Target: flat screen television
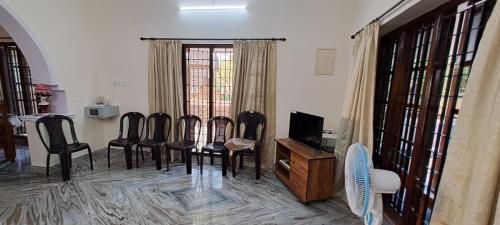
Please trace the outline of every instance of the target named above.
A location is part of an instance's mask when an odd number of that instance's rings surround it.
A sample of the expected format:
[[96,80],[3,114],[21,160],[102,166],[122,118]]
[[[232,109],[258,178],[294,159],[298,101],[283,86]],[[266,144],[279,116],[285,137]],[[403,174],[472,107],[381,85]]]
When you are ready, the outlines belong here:
[[322,141],[322,136],[324,119],[325,118],[305,113],[295,111],[290,113],[289,138],[290,138],[303,143],[315,149],[320,150],[321,145]]

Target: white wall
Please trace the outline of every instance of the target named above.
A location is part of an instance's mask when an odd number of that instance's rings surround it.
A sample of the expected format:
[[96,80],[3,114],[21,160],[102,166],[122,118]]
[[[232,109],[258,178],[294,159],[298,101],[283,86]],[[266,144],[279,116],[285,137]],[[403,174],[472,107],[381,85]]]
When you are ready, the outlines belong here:
[[[298,110],[324,116],[327,128],[337,128],[342,109],[345,89],[350,68],[351,46],[350,34],[368,22],[393,4],[397,0],[379,0],[375,2],[364,0],[353,1],[311,0],[234,0],[228,2],[245,2],[249,5],[246,12],[179,12],[178,8],[179,4],[201,4],[207,1],[185,0],[172,1],[158,0],[137,1],[133,0],[47,0],[43,1],[27,0],[4,0],[28,26],[46,50],[51,60],[58,85],[66,91],[69,111],[77,115],[76,121],[79,135],[83,141],[88,141],[96,148],[105,147],[106,141],[117,136],[118,120],[103,122],[84,118],[83,107],[90,103],[90,98],[96,95],[104,95],[112,98],[113,103],[120,105],[121,112],[138,111],[148,114],[147,91],[147,57],[148,43],[138,39],[142,36],[172,37],[285,37],[289,40],[278,45],[277,110],[277,137],[287,136],[289,111]],[[338,47],[336,76],[312,76],[315,48],[319,47]],[[112,87],[113,79],[128,81],[128,87]]]
[[99,84],[97,79],[98,73],[97,30],[95,26],[96,21],[92,14],[93,10],[86,1],[71,1],[61,0],[41,1],[19,0],[6,0],[4,1],[23,22],[45,50],[53,69],[54,77],[52,84],[57,84],[59,89],[65,90],[68,112],[76,115],[75,124],[80,141],[90,143],[92,148],[96,149],[104,146],[104,140],[102,136],[102,125],[96,121],[85,118],[83,114],[83,106],[89,104],[91,96],[97,93]]
[[[91,142],[93,149],[104,147],[107,141],[117,136],[118,120],[103,122],[84,118],[83,107],[89,104],[92,97],[98,95],[104,95],[112,98],[113,103],[119,104],[121,112],[138,111],[148,114],[147,97],[147,60],[148,42],[138,40],[140,36],[167,37],[221,37],[285,37],[289,40],[278,44],[277,104],[277,137],[287,136],[289,111],[298,110],[324,116],[327,128],[337,128],[341,115],[345,89],[349,74],[352,43],[349,36],[394,4],[398,0],[359,0],[353,1],[333,0],[219,0],[216,4],[232,3],[247,3],[248,9],[242,12],[180,12],[178,8],[180,4],[199,5],[208,1],[194,0],[179,0],[175,1],[155,0],[47,0],[43,1],[29,0],[3,0],[24,22],[46,51],[54,69],[55,81],[66,93],[69,112],[77,115],[76,121],[79,135],[83,141]],[[338,47],[336,76],[312,76],[315,48],[319,47]],[[426,2],[432,6],[433,0],[413,0],[403,6],[388,18],[396,17],[401,11],[417,2]],[[111,82],[115,80],[127,80],[128,87],[113,87]]]
[[355,18],[352,25],[352,33],[357,31],[369,23],[374,19],[399,1],[400,0],[357,0],[354,13],[355,14]]
[[[286,137],[288,132],[289,111],[299,110],[326,117],[326,127],[337,128],[340,118],[351,54],[351,43],[349,36],[353,16],[352,12],[354,5],[351,1],[316,0],[312,1],[296,0],[277,1],[263,0],[248,1],[248,10],[243,12],[179,12],[177,2],[158,0],[145,1],[127,0],[108,0],[98,2],[98,17],[103,19],[99,22],[100,73],[99,78],[101,94],[113,97],[114,103],[119,104],[122,112],[134,110],[148,114],[147,91],[147,57],[148,43],[138,39],[142,36],[167,37],[285,37],[289,40],[278,45],[277,104],[277,137]],[[316,47],[338,47],[336,76],[312,76]],[[104,126],[106,140],[116,136],[117,120]],[[112,87],[112,79],[128,80],[128,87]]]

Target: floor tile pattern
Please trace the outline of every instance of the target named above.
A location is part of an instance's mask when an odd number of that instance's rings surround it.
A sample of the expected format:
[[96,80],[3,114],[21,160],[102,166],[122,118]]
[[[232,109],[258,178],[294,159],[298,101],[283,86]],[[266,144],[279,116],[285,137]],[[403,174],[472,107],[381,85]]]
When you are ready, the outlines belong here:
[[355,217],[339,199],[315,202],[308,205],[301,204],[277,179],[271,171],[264,170],[260,180],[255,180],[253,170],[246,167],[238,173],[236,177],[222,177],[220,161],[216,159],[216,165],[212,166],[208,165],[204,166],[204,173],[200,174],[194,161],[192,175],[186,175],[183,163],[173,163],[168,173],[165,168],[159,171],[155,170],[154,163],[148,154],[138,169],[126,170],[123,151],[115,149],[112,154],[112,169],[107,169],[106,152],[101,150],[94,153],[95,171],[90,170],[87,157],[83,156],[74,160],[71,181],[62,183],[58,167],[51,168],[51,175],[47,179],[42,171],[30,168],[28,150],[20,148],[18,152],[18,160],[15,164],[4,161],[0,151],[0,224],[46,224],[50,225],[65,224],[201,224],[336,224],[364,224],[361,220]]

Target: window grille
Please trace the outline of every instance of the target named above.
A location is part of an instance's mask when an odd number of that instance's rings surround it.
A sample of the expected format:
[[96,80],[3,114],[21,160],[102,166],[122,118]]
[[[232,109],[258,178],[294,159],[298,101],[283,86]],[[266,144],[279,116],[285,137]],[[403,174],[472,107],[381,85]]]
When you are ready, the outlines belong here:
[[202,127],[200,139],[200,147],[206,143],[207,135],[207,123],[208,119],[214,116],[223,116],[230,117],[231,109],[231,102],[233,78],[232,67],[233,69],[233,52],[232,45],[183,45],[184,59],[184,81],[185,103],[185,113],[199,116],[202,120]]
[[[2,96],[5,100],[11,114],[24,115],[35,114],[37,113],[36,100],[34,93],[34,83],[33,85],[30,69],[22,53],[15,43],[0,43],[0,77],[2,84]],[[14,133],[17,135],[26,135],[26,128],[24,122],[22,122],[21,126],[14,128]]]

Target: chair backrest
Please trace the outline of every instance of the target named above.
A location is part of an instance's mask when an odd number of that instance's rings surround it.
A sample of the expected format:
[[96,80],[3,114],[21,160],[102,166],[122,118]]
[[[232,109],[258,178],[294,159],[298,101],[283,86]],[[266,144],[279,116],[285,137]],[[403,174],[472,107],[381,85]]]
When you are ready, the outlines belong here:
[[142,135],[145,119],[144,115],[138,112],[128,112],[121,116],[120,121],[119,139],[123,138],[123,132],[124,120],[126,119],[128,120],[128,124],[127,139],[139,139],[143,136]]
[[[156,142],[165,142],[168,138],[170,134],[171,126],[171,118],[169,114],[163,113],[159,112],[161,113],[155,113],[148,116],[146,122],[146,133],[145,138],[154,140]],[[151,128],[153,132],[152,137],[148,136]]]
[[[257,143],[262,143],[265,134],[266,124],[266,120],[265,115],[259,112],[250,111],[246,111],[240,113],[237,117],[236,137],[257,141]],[[241,136],[241,126],[244,125],[244,130]]]
[[233,120],[227,117],[221,116],[216,116],[218,117],[213,117],[208,120],[207,127],[207,143],[219,143],[217,144],[225,143],[228,137],[227,133],[229,129],[229,139],[233,137],[234,129],[234,124]]
[[[67,141],[65,135],[64,136],[63,123],[65,121],[67,121],[69,125],[73,143],[78,143],[74,127],[74,123],[72,119],[66,116],[62,115],[52,115],[48,115],[37,119],[36,124],[36,129],[42,143],[47,150],[52,153],[55,148],[67,145]],[[47,140],[44,137],[41,132],[40,126],[42,123],[45,127],[46,131],[47,131],[49,144],[47,144]]]
[[[178,141],[182,140],[183,141],[190,141],[196,143],[198,143],[200,135],[201,129],[201,120],[198,116],[192,115],[190,115],[180,116],[177,122],[177,126],[175,136],[175,140]],[[181,130],[184,123],[184,131]]]

